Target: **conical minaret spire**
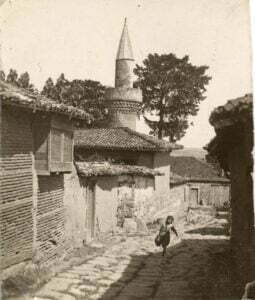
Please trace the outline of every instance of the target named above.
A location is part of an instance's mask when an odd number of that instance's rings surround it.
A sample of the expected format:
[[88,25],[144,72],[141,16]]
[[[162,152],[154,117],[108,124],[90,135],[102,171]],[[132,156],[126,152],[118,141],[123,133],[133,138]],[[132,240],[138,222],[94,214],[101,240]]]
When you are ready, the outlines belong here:
[[117,54],[116,59],[116,64],[115,83],[115,87],[133,87],[133,76],[134,60],[132,48],[129,36],[127,24],[127,19],[125,18],[124,26],[122,32],[120,40]]
[[121,37],[119,44],[118,52],[117,53],[116,60],[125,59],[127,59],[134,60],[132,47],[129,36],[127,24],[127,20],[125,17],[124,25]]

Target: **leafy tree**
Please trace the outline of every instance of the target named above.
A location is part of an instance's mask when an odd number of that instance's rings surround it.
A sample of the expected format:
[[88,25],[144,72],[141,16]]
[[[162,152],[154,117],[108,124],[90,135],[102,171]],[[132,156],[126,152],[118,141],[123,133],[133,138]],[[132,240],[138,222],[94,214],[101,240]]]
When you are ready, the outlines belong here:
[[206,86],[209,82],[211,78],[205,74],[208,68],[207,66],[197,66],[190,64],[188,55],[178,59],[173,53],[160,55],[158,54],[149,54],[147,58],[143,61],[143,65],[136,65],[134,72],[138,78],[134,85],[140,87],[143,92],[143,96],[144,112],[156,113],[158,119],[156,122],[144,117],[150,127],[153,134],[157,135],[160,140],[164,137],[169,137],[170,142],[175,142],[185,135],[187,128],[189,127],[188,116],[192,115],[195,116],[199,109],[199,103],[205,99],[204,94],[206,90]]
[[6,78],[6,82],[15,86],[18,86],[18,74],[16,70],[12,69],[10,69],[9,73]]
[[71,81],[66,79],[63,72],[56,81],[56,85],[51,78],[47,79],[42,91],[42,94],[60,103],[64,103],[84,110],[91,115],[91,126],[98,126],[105,120],[106,116],[106,111],[104,105],[104,99],[105,87],[99,82],[91,80],[83,80],[75,79]]
[[0,79],[1,81],[5,81],[5,75],[4,71],[1,70],[0,73]]
[[18,87],[32,91],[35,91],[34,85],[30,83],[30,77],[28,73],[29,72],[26,72],[22,73],[19,77],[17,71],[13,69],[10,69],[10,70],[5,80],[5,77],[4,72],[1,72],[0,79],[7,82],[8,83],[17,87]]
[[49,77],[46,81],[42,90],[41,94],[52,99],[53,99],[57,100],[56,99],[54,92],[55,92],[54,87],[54,83],[52,79],[52,78]]
[[30,83],[30,77],[28,73],[29,72],[24,72],[26,73],[22,73],[19,78],[17,82],[19,87],[26,89],[33,90],[34,90],[34,86]]

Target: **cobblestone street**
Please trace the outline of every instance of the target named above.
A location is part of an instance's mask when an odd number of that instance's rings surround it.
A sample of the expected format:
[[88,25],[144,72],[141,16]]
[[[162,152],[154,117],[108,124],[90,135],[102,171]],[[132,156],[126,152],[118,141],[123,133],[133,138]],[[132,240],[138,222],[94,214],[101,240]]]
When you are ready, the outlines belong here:
[[229,270],[220,257],[223,257],[228,248],[228,239],[224,234],[224,229],[218,220],[203,227],[186,229],[181,241],[175,240],[169,248],[166,256],[162,257],[160,249],[154,246],[155,233],[145,236],[129,237],[124,241],[105,251],[103,255],[94,258],[80,265],[59,273],[31,297],[36,300],[55,299],[71,300],[80,299],[98,299],[102,300],[113,299],[119,300],[164,299],[226,299],[235,299],[231,294]]

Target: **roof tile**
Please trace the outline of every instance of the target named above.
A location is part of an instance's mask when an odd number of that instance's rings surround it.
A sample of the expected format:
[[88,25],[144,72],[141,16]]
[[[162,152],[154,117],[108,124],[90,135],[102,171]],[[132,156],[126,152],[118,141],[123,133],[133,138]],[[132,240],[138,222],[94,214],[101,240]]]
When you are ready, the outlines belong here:
[[230,181],[227,178],[219,176],[218,172],[209,164],[205,162],[193,157],[183,156],[177,156],[175,157],[171,156],[170,159],[171,172],[173,177],[180,177],[180,176],[187,181],[189,180],[204,181],[222,181],[226,182]]

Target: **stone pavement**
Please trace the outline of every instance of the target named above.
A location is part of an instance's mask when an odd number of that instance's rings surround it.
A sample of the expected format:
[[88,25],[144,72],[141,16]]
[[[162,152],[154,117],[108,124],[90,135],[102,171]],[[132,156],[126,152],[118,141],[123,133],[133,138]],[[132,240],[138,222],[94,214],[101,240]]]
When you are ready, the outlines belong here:
[[161,249],[154,246],[154,239],[155,233],[150,235],[129,237],[124,241],[106,250],[103,255],[93,258],[85,263],[71,268],[64,272],[59,273],[31,297],[26,299],[43,300],[55,299],[70,300],[81,299],[90,300],[94,299],[103,300],[130,300],[171,299],[175,300],[188,299],[213,299],[221,300],[234,299],[229,292],[229,279],[228,268],[223,265],[217,265],[217,257],[221,257],[228,246],[228,239],[223,233],[221,224],[215,222],[202,228],[189,228],[183,235],[181,241],[173,241],[166,256],[162,258]]

